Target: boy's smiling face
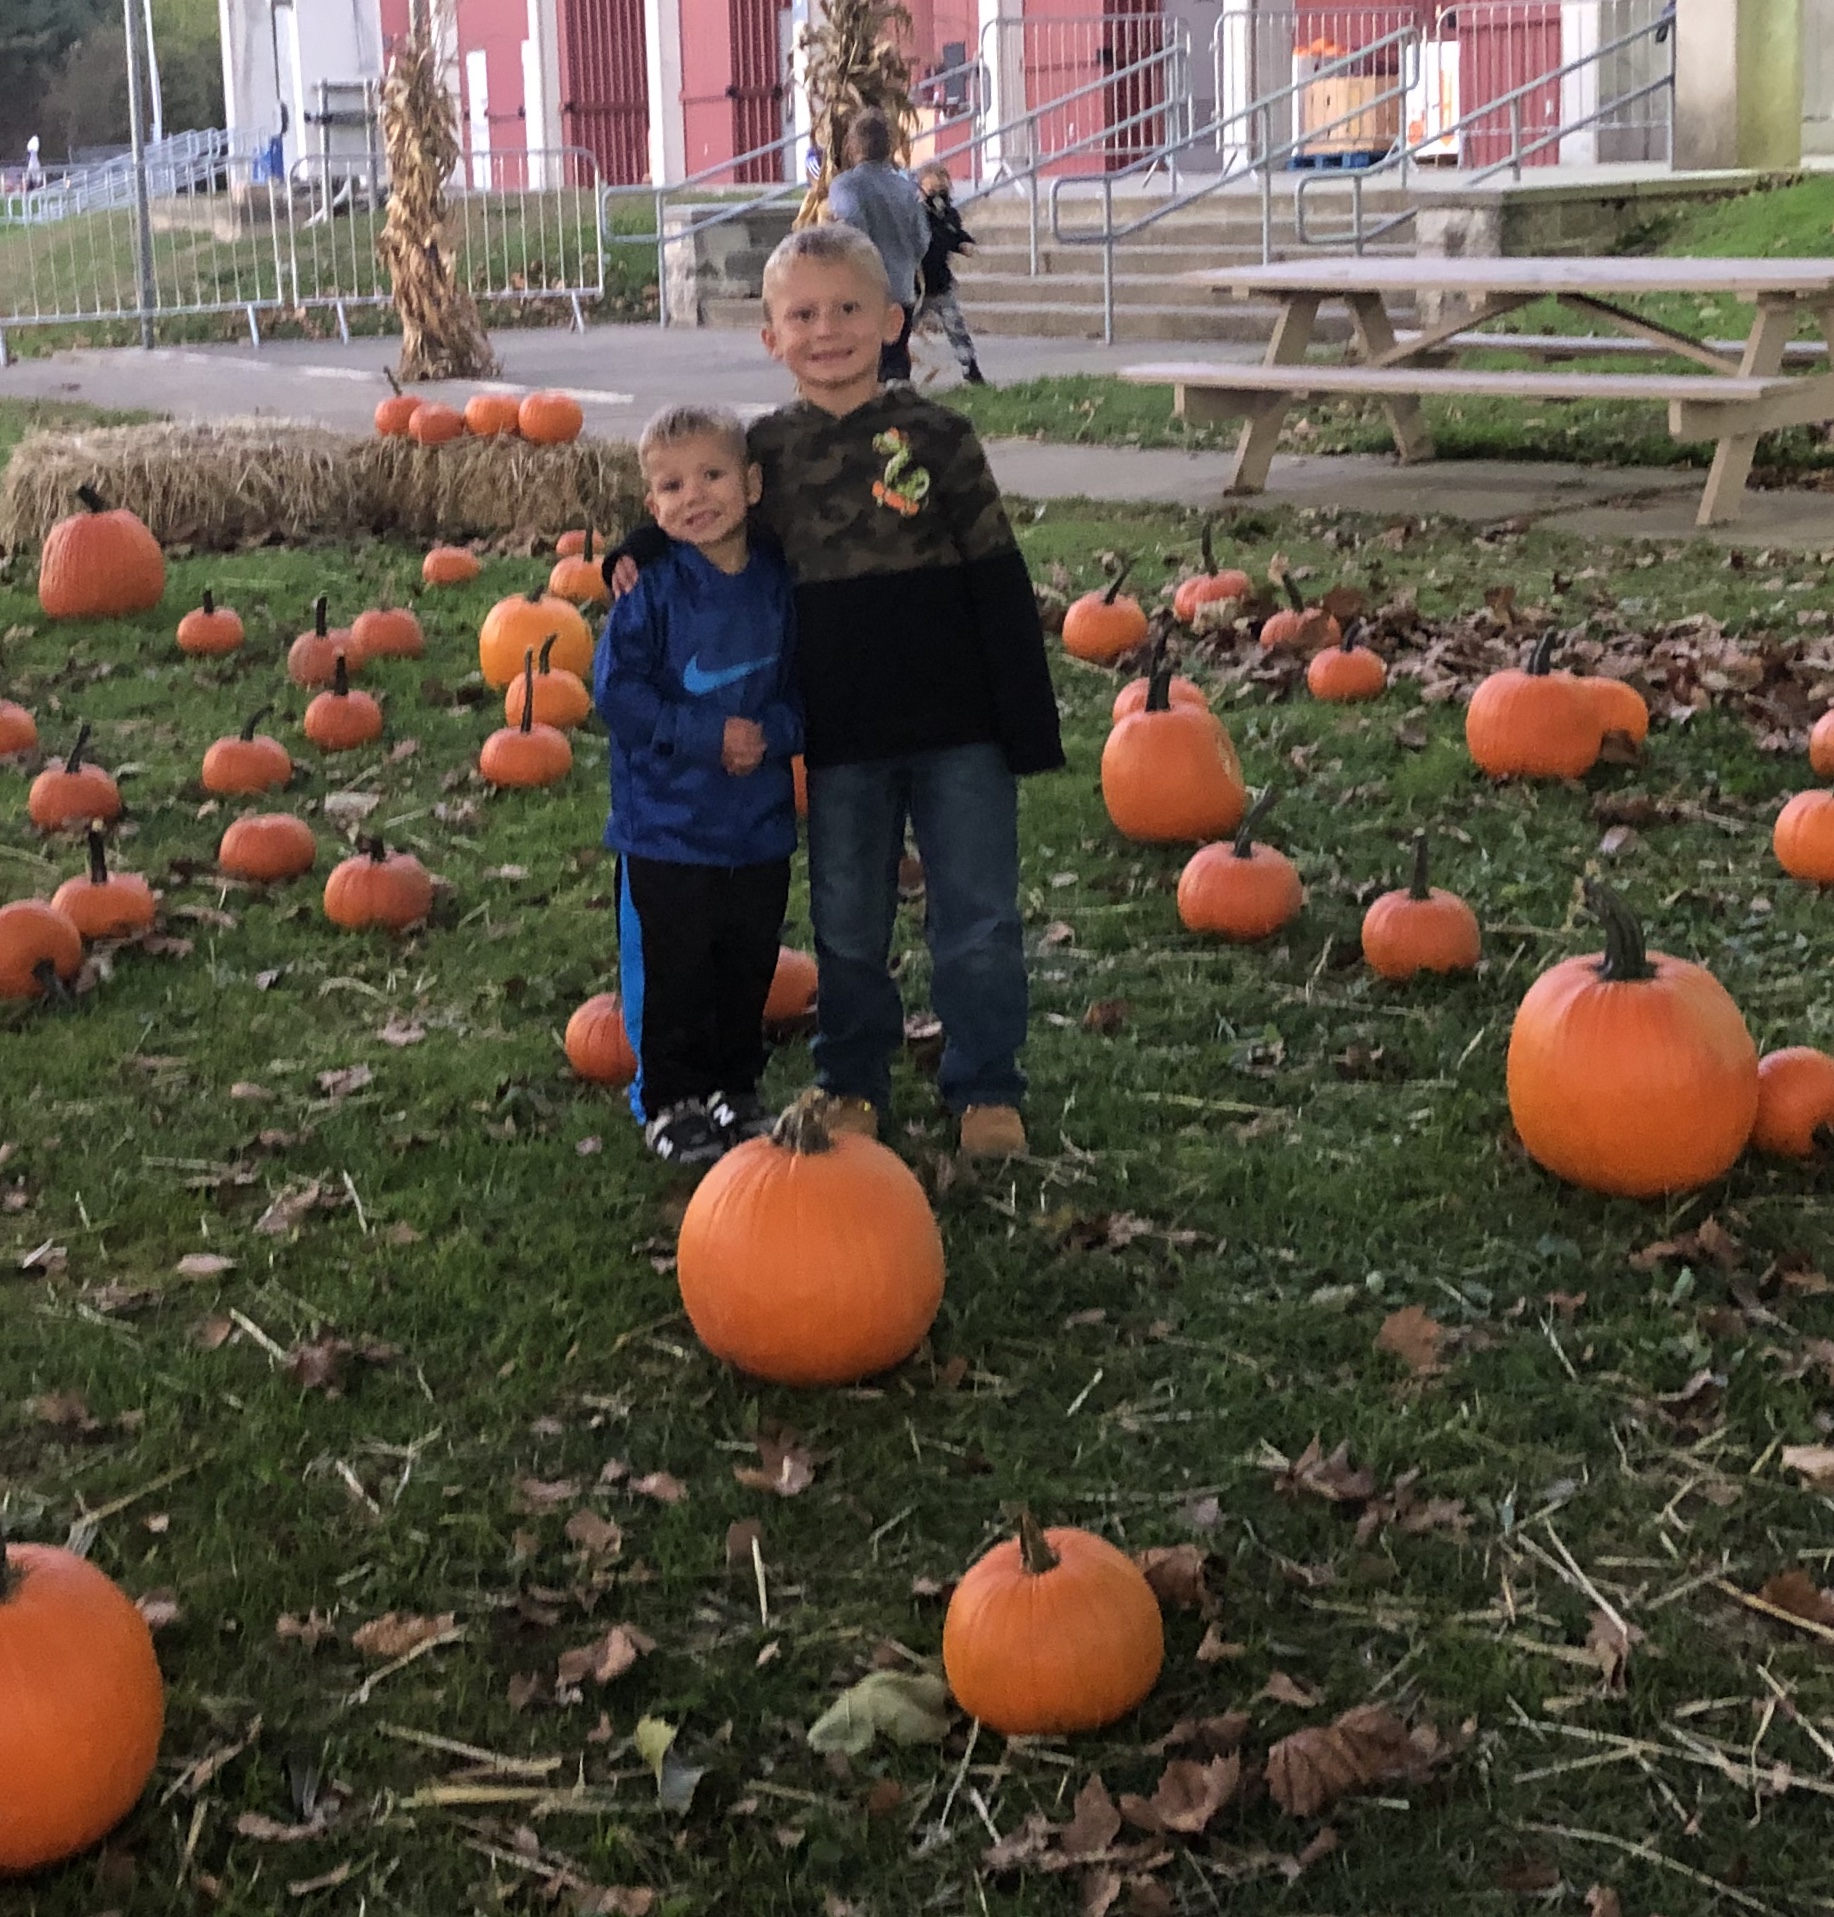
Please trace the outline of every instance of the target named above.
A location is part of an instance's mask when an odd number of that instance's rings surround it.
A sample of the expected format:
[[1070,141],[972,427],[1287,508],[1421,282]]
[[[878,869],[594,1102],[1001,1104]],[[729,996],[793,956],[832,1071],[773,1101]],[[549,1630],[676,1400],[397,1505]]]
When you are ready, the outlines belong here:
[[646,506],[660,529],[672,539],[697,547],[722,564],[730,547],[743,551],[748,508],[758,502],[762,489],[762,471],[717,435],[702,435],[648,448],[644,458]]
[[798,260],[789,264],[772,282],[762,336],[766,349],[792,373],[803,396],[826,411],[842,414],[865,402],[879,390],[879,346],[897,341],[903,325],[903,313],[869,277],[845,262]]

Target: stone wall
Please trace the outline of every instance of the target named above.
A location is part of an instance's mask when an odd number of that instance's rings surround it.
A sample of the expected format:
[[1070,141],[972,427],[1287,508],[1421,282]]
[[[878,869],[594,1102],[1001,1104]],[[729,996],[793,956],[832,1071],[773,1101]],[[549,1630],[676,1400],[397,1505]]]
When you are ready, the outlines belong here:
[[788,197],[779,204],[747,208],[731,219],[719,220],[720,203],[686,204],[669,209],[664,218],[664,234],[692,234],[664,247],[668,323],[679,327],[709,324],[716,303],[747,302],[760,298],[764,263],[778,242],[790,232],[799,202]]

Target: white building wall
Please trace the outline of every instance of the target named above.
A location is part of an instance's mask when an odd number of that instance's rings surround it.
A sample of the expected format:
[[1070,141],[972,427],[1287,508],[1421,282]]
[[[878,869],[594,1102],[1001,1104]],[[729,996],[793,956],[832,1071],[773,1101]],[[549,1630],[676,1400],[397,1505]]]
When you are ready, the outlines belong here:
[[218,0],[227,127],[244,150],[258,149],[279,134],[287,165],[316,148],[316,136],[305,115],[317,111],[318,83],[379,83],[382,75],[382,34],[378,0]]

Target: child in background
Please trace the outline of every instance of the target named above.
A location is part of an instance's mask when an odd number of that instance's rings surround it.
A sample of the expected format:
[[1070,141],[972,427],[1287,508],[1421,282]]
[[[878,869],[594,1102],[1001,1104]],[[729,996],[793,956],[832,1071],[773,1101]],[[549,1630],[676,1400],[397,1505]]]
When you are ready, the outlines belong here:
[[957,298],[951,256],[972,251],[974,243],[952,201],[952,180],[946,164],[933,160],[915,170],[914,180],[923,197],[930,228],[930,242],[922,262],[923,291],[914,322],[914,330],[923,331],[933,323],[939,327],[961,366],[965,380],[972,384],[986,384],[968,325]]
[[629,1097],[650,1149],[672,1164],[701,1165],[768,1126],[756,1089],[764,1066],[763,1012],[777,957],[797,830],[790,760],[801,747],[801,713],[790,685],[796,620],[789,573],[778,552],[750,544],[746,519],[762,487],[738,417],[722,409],[681,405],[650,420],[638,443],[648,508],[663,537],[641,577],[610,609],[594,661],[594,698],[610,732],[611,809],[604,842],[618,853],[619,971],[627,1033],[640,1065]]
[[930,220],[915,182],[891,162],[893,139],[889,118],[879,109],[865,109],[849,121],[842,145],[846,168],[830,181],[828,204],[831,217],[864,233],[880,253],[893,299],[902,311],[903,324],[896,336],[884,342],[879,355],[878,378],[908,380],[912,374],[908,343],[918,297],[918,274],[931,240]]

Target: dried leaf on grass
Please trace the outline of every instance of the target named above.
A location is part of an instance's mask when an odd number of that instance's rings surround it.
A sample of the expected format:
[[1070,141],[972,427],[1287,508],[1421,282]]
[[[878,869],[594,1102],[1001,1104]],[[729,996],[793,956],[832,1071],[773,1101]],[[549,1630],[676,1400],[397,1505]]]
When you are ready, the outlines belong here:
[[1218,1812],[1235,1797],[1241,1783],[1240,1756],[1233,1753],[1203,1762],[1182,1758],[1169,1761],[1151,1799],[1128,1794],[1121,1798],[1121,1812],[1129,1823],[1148,1832],[1201,1835]]
[[195,1252],[183,1255],[175,1264],[174,1271],[180,1276],[190,1280],[199,1280],[219,1275],[236,1268],[237,1260],[219,1253]]
[[941,1676],[929,1671],[874,1671],[849,1688],[808,1728],[807,1741],[818,1751],[860,1755],[881,1733],[898,1745],[941,1742],[947,1734],[951,1719],[948,1685]]
[[400,1357],[399,1348],[384,1341],[369,1339],[355,1340],[332,1334],[298,1345],[287,1354],[285,1372],[301,1390],[323,1390],[329,1398],[339,1396],[352,1363],[383,1366]]
[[1319,1440],[1315,1437],[1297,1460],[1277,1473],[1273,1489],[1284,1496],[1315,1495],[1333,1503],[1363,1502],[1374,1496],[1377,1487],[1374,1475],[1367,1467],[1355,1468],[1350,1465],[1348,1440],[1338,1445],[1328,1458],[1323,1455]]
[[337,1630],[330,1617],[312,1607],[304,1619],[290,1613],[282,1613],[276,1621],[275,1634],[277,1641],[299,1642],[309,1651],[314,1650],[324,1641],[337,1639]]
[[656,1641],[638,1627],[628,1624],[619,1624],[610,1628],[603,1637],[589,1644],[561,1653],[557,1667],[557,1680],[561,1685],[578,1686],[588,1678],[601,1685],[611,1682],[631,1669],[640,1658],[656,1649]]
[[1400,1358],[1417,1376],[1431,1375],[1441,1369],[1440,1352],[1445,1335],[1444,1327],[1419,1306],[1408,1305],[1390,1314],[1384,1321],[1374,1341],[1376,1349]]
[[1282,1810],[1297,1816],[1312,1816],[1347,1793],[1372,1786],[1424,1777],[1444,1750],[1437,1732],[1425,1723],[1412,1732],[1392,1711],[1366,1704],[1345,1712],[1329,1726],[1306,1727],[1280,1740],[1270,1749],[1265,1772],[1268,1790]]
[[797,1442],[796,1434],[786,1428],[760,1433],[755,1441],[761,1462],[759,1466],[734,1465],[733,1476],[740,1485],[786,1498],[798,1495],[814,1482],[814,1463],[811,1454]]
[[707,1767],[687,1764],[675,1747],[679,1728],[664,1719],[646,1716],[640,1719],[633,1734],[633,1741],[638,1754],[656,1778],[659,1804],[665,1812],[682,1816],[689,1809],[696,1788]]
[[1801,1475],[1811,1489],[1834,1488],[1834,1446],[1822,1445],[1785,1446],[1780,1454],[1782,1466]]
[[364,1655],[382,1661],[391,1661],[405,1655],[422,1644],[455,1628],[455,1614],[450,1612],[429,1616],[391,1611],[360,1626],[351,1634],[351,1646]]
[[672,1505],[684,1501],[688,1495],[688,1486],[668,1471],[657,1471],[630,1480],[628,1488],[635,1494],[648,1497],[662,1503]]
[[1711,1263],[1723,1270],[1732,1270],[1743,1261],[1743,1244],[1710,1217],[1696,1229],[1669,1239],[1655,1241],[1630,1255],[1628,1261],[1632,1268],[1641,1271],[1651,1271],[1664,1262]]
[[1208,1588],[1206,1574],[1209,1554],[1196,1544],[1184,1543],[1165,1547],[1149,1547],[1136,1554],[1135,1560],[1162,1607],[1181,1610],[1196,1610],[1207,1616],[1216,1609],[1216,1600]]
[[1771,1576],[1760,1588],[1757,1595],[1772,1606],[1811,1623],[1834,1627],[1834,1594],[1817,1586],[1807,1572],[1798,1566]]
[[590,1557],[608,1558],[620,1555],[623,1532],[616,1522],[589,1509],[583,1508],[574,1512],[564,1528],[564,1535]]

